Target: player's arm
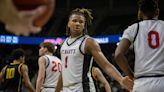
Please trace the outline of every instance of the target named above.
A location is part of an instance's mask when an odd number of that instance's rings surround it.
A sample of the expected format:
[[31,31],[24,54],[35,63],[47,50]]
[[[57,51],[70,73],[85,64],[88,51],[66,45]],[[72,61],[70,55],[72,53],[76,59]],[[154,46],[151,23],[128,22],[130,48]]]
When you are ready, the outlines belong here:
[[44,57],[40,57],[38,61],[39,68],[37,80],[36,87],[36,92],[40,92],[41,90],[41,88],[45,78],[45,71],[46,59]]
[[58,79],[58,81],[57,85],[55,89],[56,89],[55,92],[60,92],[61,91],[63,87],[62,74],[63,73],[61,73]]
[[1,70],[0,75],[0,83],[2,83],[4,78],[6,66]]
[[129,90],[131,90],[133,85],[133,82],[127,77],[122,77],[122,76],[118,70],[108,61],[102,52],[98,43],[94,40],[90,38],[89,37],[86,41],[85,50],[85,52],[92,55],[98,65],[105,71],[108,76],[111,76],[116,80],[124,87]]
[[94,67],[94,75],[103,85],[106,91],[107,92],[111,92],[111,88],[108,82],[104,76],[99,68]]
[[21,68],[21,72],[23,76],[23,81],[25,85],[29,90],[31,92],[35,92],[35,90],[30,81],[28,73],[28,69],[27,65],[23,64]]
[[129,40],[124,38],[125,39],[122,39],[116,49],[115,54],[115,60],[118,65],[121,69],[122,70],[123,70],[124,74],[125,72],[127,76],[128,75],[132,80],[134,78],[133,73],[129,65],[128,66],[128,62],[124,54],[125,54],[125,53],[128,49],[130,47],[131,43]]
[[0,83],[1,83],[4,77],[4,74],[3,69],[0,73]]

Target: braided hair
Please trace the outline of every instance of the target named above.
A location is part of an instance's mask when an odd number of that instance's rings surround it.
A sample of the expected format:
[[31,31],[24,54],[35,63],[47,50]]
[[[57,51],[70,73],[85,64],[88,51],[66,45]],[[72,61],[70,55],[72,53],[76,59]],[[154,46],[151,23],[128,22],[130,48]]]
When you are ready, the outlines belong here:
[[158,0],[139,0],[138,3],[139,8],[144,14],[145,15],[150,19],[152,19],[157,13],[158,8],[159,10],[158,5]]
[[[91,14],[92,14],[90,9],[84,9],[86,8],[79,9],[81,8],[77,8],[73,10],[70,12],[69,18],[73,15],[75,14],[78,15],[84,16],[85,20],[85,27],[83,31],[83,35],[88,34],[87,30],[88,26],[90,26],[92,23],[93,18]],[[70,36],[70,31],[69,27],[66,27],[66,35],[69,36]]]

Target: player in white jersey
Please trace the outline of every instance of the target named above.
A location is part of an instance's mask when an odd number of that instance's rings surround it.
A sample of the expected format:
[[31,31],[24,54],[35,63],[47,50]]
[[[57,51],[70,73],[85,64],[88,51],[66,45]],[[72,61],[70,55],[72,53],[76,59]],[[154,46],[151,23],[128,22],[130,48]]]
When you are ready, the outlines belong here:
[[57,84],[58,79],[60,75],[62,66],[61,64],[61,60],[55,56],[53,55],[54,51],[55,51],[54,46],[52,43],[48,42],[43,42],[45,43],[41,43],[40,46],[39,53],[40,57],[38,61],[39,67],[38,77],[37,79],[36,92],[54,92],[55,90],[55,88]]
[[59,92],[61,86],[63,86],[63,91],[64,92],[95,92],[95,88],[91,75],[92,60],[95,59],[96,63],[101,66],[101,67],[107,74],[112,76],[114,78],[124,87],[130,90],[132,88],[133,82],[127,77],[122,77],[120,73],[117,70],[105,57],[100,49],[100,47],[96,41],[92,38],[87,35],[87,29],[90,24],[91,24],[92,18],[91,13],[89,10],[85,9],[81,9],[77,8],[78,9],[73,10],[70,15],[67,27],[67,35],[69,36],[63,43],[60,50],[62,63],[62,78],[59,79],[63,79],[63,84],[61,82],[62,80],[59,80],[59,83],[62,85],[58,85],[56,92]]
[[[154,0],[141,0],[138,2],[139,8],[138,15],[139,19],[141,18],[144,20],[139,22],[139,25],[136,23],[130,26],[125,30],[121,41],[116,50],[115,54],[115,58],[117,62],[117,63],[124,72],[132,78],[135,79],[134,83],[133,92],[163,92],[164,90],[164,42],[164,21],[160,20],[158,20],[159,10],[158,6],[158,2]],[[124,54],[133,42],[134,46],[135,57],[134,78],[133,76],[133,72],[128,68],[127,61],[124,55]],[[134,40],[136,34],[136,38],[134,42]],[[138,30],[138,34],[137,31],[137,29]],[[138,29],[137,28],[138,25]]]

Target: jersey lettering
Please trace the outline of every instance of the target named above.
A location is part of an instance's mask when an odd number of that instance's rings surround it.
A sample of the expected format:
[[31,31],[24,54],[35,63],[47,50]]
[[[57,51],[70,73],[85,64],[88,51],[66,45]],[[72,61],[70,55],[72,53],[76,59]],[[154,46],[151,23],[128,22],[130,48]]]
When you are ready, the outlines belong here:
[[159,40],[160,38],[159,37],[159,33],[155,31],[150,31],[148,34],[148,44],[150,48],[154,49],[158,48],[160,44]]
[[6,79],[10,79],[14,78],[15,72],[15,68],[7,68],[6,77]]

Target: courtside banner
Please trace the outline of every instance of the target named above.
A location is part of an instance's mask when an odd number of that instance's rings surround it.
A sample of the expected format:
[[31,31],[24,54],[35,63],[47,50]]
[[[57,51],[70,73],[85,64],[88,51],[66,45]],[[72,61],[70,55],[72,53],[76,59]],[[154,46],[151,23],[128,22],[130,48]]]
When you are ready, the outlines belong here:
[[[28,37],[18,36],[4,35],[0,35],[0,44],[24,44],[31,45],[29,44],[33,45],[37,45],[43,42],[50,42],[54,44],[55,45],[59,45],[63,42],[65,38],[63,37]],[[120,41],[119,38],[120,40],[121,35],[111,35],[107,36],[93,36],[94,39],[100,44],[107,44],[116,43]]]

